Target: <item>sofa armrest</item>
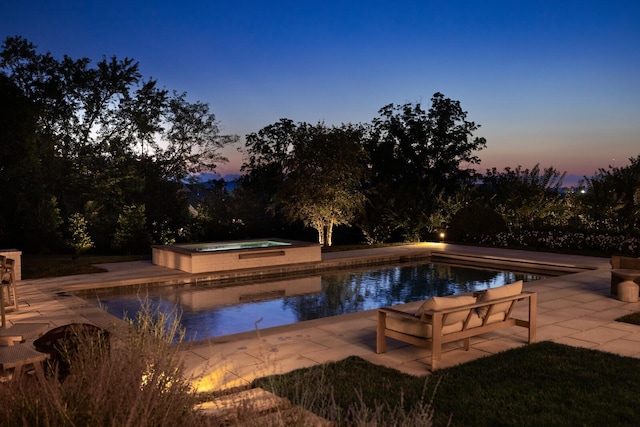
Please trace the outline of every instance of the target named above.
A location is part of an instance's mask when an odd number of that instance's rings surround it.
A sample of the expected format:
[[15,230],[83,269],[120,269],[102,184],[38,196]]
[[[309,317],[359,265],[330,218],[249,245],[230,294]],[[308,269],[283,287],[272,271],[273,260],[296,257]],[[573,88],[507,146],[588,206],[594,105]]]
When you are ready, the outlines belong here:
[[378,311],[379,311],[396,315],[405,318],[407,318],[415,320],[420,320],[420,317],[418,317],[414,314],[409,312],[399,310],[391,308],[392,307],[385,307],[383,308],[379,308]]

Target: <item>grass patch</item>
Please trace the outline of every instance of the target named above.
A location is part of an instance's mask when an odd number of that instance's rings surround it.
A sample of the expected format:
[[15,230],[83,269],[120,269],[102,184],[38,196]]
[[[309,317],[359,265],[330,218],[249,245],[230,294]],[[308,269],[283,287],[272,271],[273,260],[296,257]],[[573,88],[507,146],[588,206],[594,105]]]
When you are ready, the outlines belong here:
[[33,279],[51,277],[56,277],[81,274],[88,274],[104,272],[106,271],[93,265],[96,264],[132,261],[146,259],[150,258],[146,256],[102,256],[84,255],[75,260],[73,260],[70,254],[57,254],[43,255],[23,254],[21,270],[23,279]]
[[310,385],[319,381],[332,385],[326,388],[311,386],[316,394],[326,389],[327,396],[316,396],[315,401],[333,401],[338,409],[331,414],[317,412],[318,408],[306,407],[324,417],[342,417],[355,407],[369,407],[372,413],[393,410],[400,405],[405,412],[430,401],[434,414],[434,425],[445,425],[450,421],[452,426],[485,425],[533,426],[542,425],[637,425],[640,412],[637,401],[637,386],[640,382],[640,360],[592,350],[572,347],[548,342],[542,342],[512,350],[439,371],[430,376],[414,377],[395,370],[375,365],[356,357],[351,357],[339,362],[256,380],[255,385],[265,388],[304,406],[307,402],[296,402],[300,384]]
[[[106,270],[95,266],[95,264],[100,264],[144,260],[150,259],[150,255],[91,255],[85,254],[74,260],[70,254],[29,254],[23,253],[21,270],[23,279],[34,279],[52,277],[57,277],[82,274],[89,274],[105,272]],[[358,245],[347,245],[328,247],[323,247],[321,252],[336,252],[389,246],[391,245],[383,245],[371,246],[364,244]]]
[[635,312],[637,313],[632,313],[621,317],[615,320],[617,321],[636,325],[640,325],[640,312]]

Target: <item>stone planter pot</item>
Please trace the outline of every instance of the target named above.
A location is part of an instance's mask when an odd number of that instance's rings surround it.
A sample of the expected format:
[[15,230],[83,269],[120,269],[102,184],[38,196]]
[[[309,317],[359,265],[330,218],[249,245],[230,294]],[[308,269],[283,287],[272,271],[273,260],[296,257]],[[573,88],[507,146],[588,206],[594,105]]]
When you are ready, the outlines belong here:
[[618,283],[618,296],[619,300],[626,302],[637,302],[639,298],[640,286],[634,282],[629,280]]

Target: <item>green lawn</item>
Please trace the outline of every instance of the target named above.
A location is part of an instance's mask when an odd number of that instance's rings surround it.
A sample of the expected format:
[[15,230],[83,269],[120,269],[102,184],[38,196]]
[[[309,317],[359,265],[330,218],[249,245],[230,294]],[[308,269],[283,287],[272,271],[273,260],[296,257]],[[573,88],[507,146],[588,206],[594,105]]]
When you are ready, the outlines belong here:
[[[587,349],[578,348],[547,342],[541,342],[439,371],[429,376],[415,377],[353,357],[334,363],[257,380],[254,385],[269,389],[324,416],[344,417],[352,407],[369,414],[377,420],[390,420],[375,412],[387,411],[396,420],[399,413],[393,409],[401,405],[405,413],[425,405],[433,398],[434,425],[446,425],[450,420],[452,426],[569,426],[640,425],[640,406],[637,395],[640,384],[640,360]],[[301,397],[301,384],[312,389],[315,398]],[[333,400],[335,405],[317,404]]]
[[622,322],[638,325],[640,325],[640,312],[635,312],[637,313],[632,313],[621,317],[615,320]]
[[149,256],[106,256],[82,255],[78,259],[74,260],[70,254],[56,254],[44,255],[22,254],[22,279],[32,279],[80,274],[97,273],[106,271],[93,265],[96,264],[131,261],[143,259],[149,259]]
[[[57,277],[71,275],[97,273],[106,271],[93,265],[99,264],[131,261],[145,259],[150,259],[150,255],[97,255],[83,254],[79,258],[74,260],[70,254],[34,254],[22,253],[22,279],[33,279],[51,277]],[[370,248],[374,246],[362,245],[345,245],[328,248],[322,248],[323,252],[330,252],[352,250]]]

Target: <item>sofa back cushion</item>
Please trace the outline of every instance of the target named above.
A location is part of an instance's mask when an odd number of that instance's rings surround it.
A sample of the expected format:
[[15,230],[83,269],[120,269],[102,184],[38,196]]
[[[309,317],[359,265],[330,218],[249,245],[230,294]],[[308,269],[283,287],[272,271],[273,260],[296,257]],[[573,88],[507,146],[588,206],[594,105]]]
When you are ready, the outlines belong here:
[[[422,321],[430,321],[427,317],[426,311],[433,310],[442,310],[476,303],[476,297],[467,295],[459,295],[461,296],[433,297],[426,300],[416,312],[416,316],[421,318]],[[449,313],[443,321],[443,326],[453,325],[465,321],[469,311],[467,310],[461,310],[463,311]]]
[[[386,328],[395,331],[419,337],[427,338],[431,338],[433,330],[431,316],[425,312],[432,310],[440,310],[458,307],[476,303],[476,297],[472,296],[463,295],[461,296],[433,297],[425,300],[415,314],[415,320],[407,318],[390,315],[386,317]],[[459,312],[454,312],[447,314],[443,321],[442,334],[444,335],[462,330],[466,319],[472,309],[466,309]],[[479,321],[471,322],[475,325],[482,324],[475,312],[471,312],[472,316]]]
[[[484,291],[478,296],[478,303],[519,295],[522,292],[523,282],[524,281],[520,280],[516,282]],[[491,317],[492,319],[498,321],[504,320],[504,317],[512,302],[506,302],[504,303],[496,304],[493,309]],[[481,318],[485,318],[489,310],[489,306],[478,307],[478,314]]]

